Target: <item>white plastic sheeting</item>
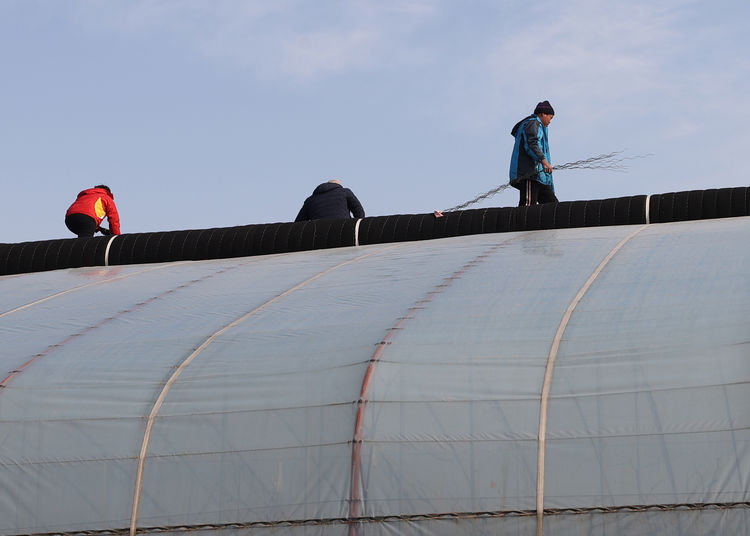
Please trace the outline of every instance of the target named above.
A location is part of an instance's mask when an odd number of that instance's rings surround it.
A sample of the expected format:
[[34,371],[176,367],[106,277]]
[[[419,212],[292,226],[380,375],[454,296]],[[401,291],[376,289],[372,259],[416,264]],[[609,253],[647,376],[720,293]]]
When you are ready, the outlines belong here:
[[[0,278],[0,534],[130,531],[180,533],[188,528],[198,533],[368,534],[743,534],[750,530],[750,218],[513,233],[211,261],[57,271]],[[548,396],[543,396],[546,372],[550,378]]]

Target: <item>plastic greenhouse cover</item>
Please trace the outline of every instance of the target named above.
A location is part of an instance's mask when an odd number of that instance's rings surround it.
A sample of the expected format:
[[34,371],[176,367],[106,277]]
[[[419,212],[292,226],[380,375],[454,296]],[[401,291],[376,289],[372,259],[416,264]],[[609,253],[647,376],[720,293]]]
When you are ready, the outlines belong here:
[[[282,534],[368,534],[447,534],[501,531],[535,535],[539,494],[547,511],[542,521],[548,533],[702,534],[718,528],[747,533],[750,467],[750,219],[735,218],[686,223],[510,233],[210,261],[69,270],[0,278],[1,377],[0,402],[0,530],[1,534],[125,530],[166,532],[227,530]],[[546,406],[544,482],[539,484],[540,403]],[[545,377],[552,354],[555,358],[545,399]],[[721,505],[717,510],[697,510],[687,504]]]

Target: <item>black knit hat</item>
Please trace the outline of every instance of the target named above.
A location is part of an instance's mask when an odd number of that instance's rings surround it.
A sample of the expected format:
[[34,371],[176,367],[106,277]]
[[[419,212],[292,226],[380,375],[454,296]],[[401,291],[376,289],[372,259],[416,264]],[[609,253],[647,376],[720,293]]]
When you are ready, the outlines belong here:
[[546,101],[539,102],[535,108],[533,113],[537,115],[541,113],[549,114],[554,115],[554,110],[548,100],[544,100]]

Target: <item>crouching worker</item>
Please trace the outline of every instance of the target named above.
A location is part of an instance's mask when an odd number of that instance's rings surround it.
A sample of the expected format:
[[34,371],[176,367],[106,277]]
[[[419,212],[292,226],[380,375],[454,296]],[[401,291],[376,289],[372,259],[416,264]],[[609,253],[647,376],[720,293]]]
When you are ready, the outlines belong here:
[[[79,193],[76,200],[66,212],[65,223],[68,229],[79,237],[92,237],[98,231],[105,235],[121,235],[119,215],[114,201],[114,197],[109,187],[105,185],[98,185]],[[106,217],[110,225],[109,229],[100,227],[102,220]]]
[[294,222],[320,219],[347,218],[353,217],[360,218],[365,217],[365,212],[359,200],[349,188],[345,188],[338,179],[333,179],[317,186],[311,195],[304,202]]

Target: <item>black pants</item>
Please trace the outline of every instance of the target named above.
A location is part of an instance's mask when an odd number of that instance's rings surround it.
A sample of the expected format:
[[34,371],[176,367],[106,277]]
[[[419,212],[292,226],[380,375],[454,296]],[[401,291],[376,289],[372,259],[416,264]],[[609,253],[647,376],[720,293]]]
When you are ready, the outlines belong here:
[[519,194],[519,202],[518,206],[528,206],[536,204],[559,202],[551,186],[545,185],[535,180],[527,180],[520,183]]
[[97,229],[96,221],[90,216],[82,214],[70,214],[65,217],[65,223],[68,229],[79,237],[93,237]]

